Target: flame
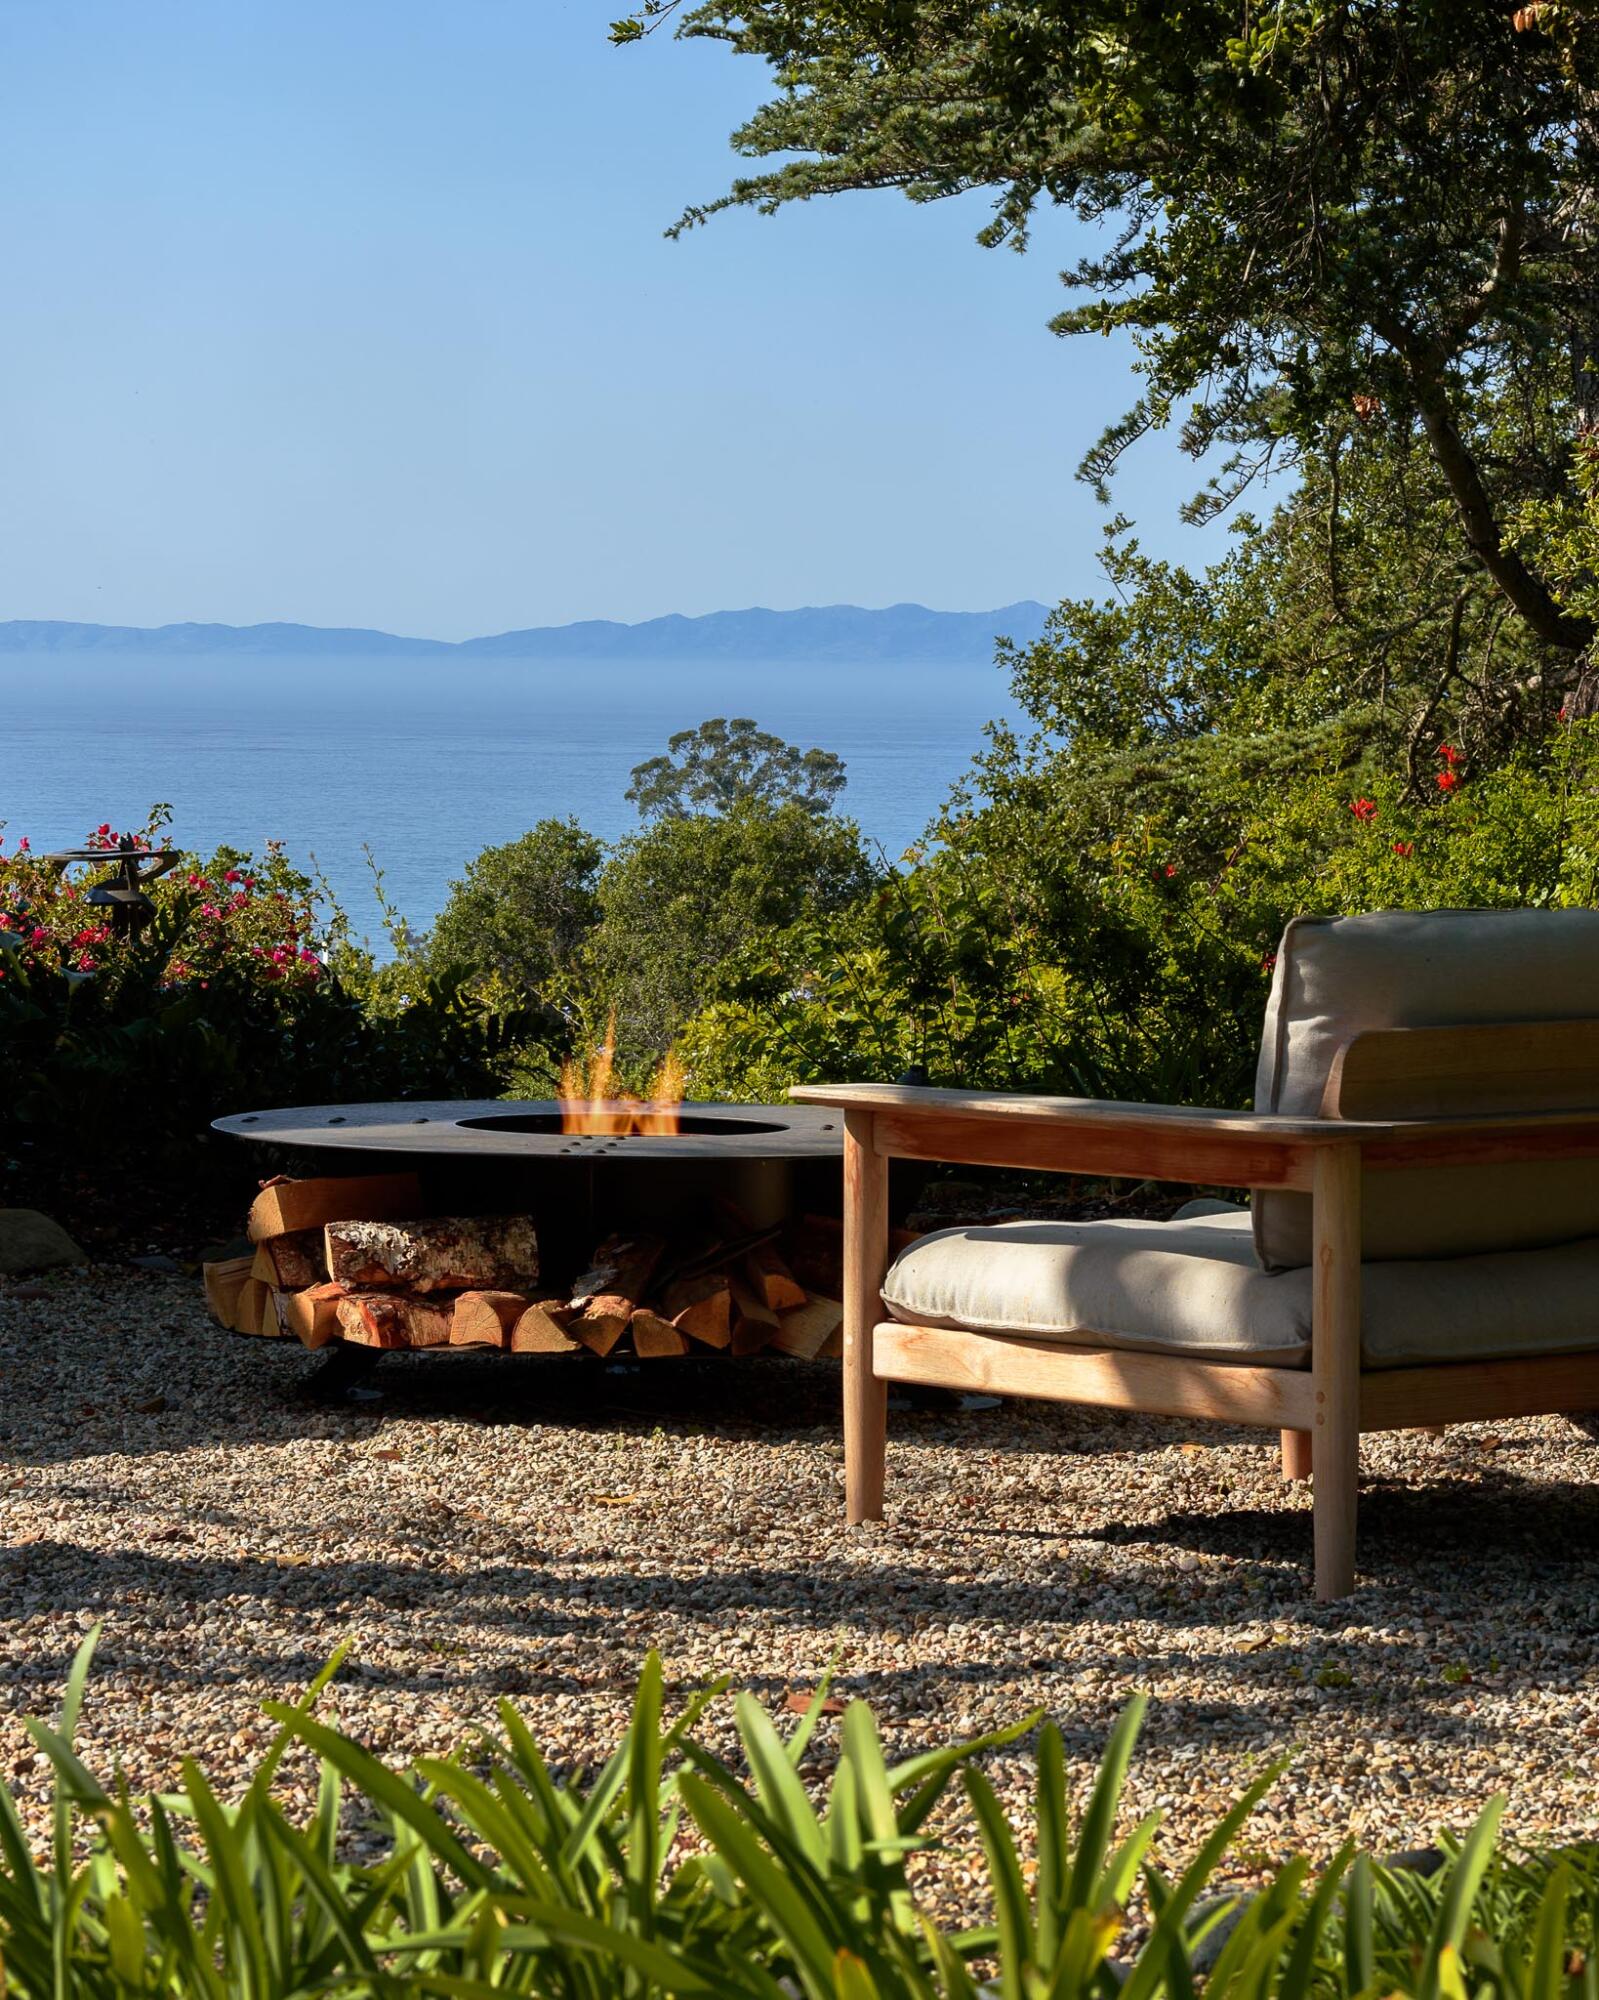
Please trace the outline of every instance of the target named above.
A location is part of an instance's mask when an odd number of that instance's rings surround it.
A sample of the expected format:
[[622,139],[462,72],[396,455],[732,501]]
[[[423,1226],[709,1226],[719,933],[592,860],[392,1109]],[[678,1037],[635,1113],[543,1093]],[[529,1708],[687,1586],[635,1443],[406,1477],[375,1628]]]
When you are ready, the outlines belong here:
[[604,1043],[591,1054],[586,1066],[574,1056],[563,1063],[560,1080],[562,1129],[566,1134],[671,1135],[679,1131],[679,1106],[685,1094],[685,1072],[675,1049],[669,1050],[659,1066],[645,1100],[615,1093],[616,1024],[614,1010],[608,1020]]

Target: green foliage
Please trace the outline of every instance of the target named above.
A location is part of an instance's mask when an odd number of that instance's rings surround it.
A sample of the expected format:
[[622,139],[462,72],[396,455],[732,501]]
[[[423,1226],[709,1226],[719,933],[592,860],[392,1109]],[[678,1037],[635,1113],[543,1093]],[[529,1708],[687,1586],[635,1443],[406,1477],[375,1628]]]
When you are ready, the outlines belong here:
[[253,1106],[407,1094],[444,1096],[492,1092],[515,1050],[560,1028],[529,1006],[485,1007],[462,969],[417,970],[403,1007],[383,1008],[371,962],[349,944],[340,915],[325,910],[311,882],[272,844],[261,858],[226,848],[207,862],[188,855],[150,890],[155,917],[140,934],[119,937],[86,916],[81,880],[58,874],[21,845],[0,866],[0,970],[0,1044],[6,1052],[7,1088],[0,1096],[0,1153],[88,1160],[103,1170],[134,1164],[139,1170],[188,1164],[211,1117]]
[[595,886],[604,853],[603,844],[572,820],[546,819],[515,841],[485,849],[469,864],[463,879],[452,883],[449,897],[428,938],[426,956],[433,968],[467,967],[486,993],[514,1006],[568,978],[601,912]]
[[[696,1994],[734,2000],[966,2000],[1191,2000],[1200,1976],[1210,2000],[1350,2000],[1379,1992],[1416,2000],[1592,2000],[1599,1849],[1514,1856],[1498,1844],[1498,1798],[1432,1878],[1382,1867],[1345,1846],[1318,1875],[1297,1858],[1250,1897],[1215,1893],[1216,1878],[1249,1815],[1279,1774],[1268,1769],[1221,1820],[1180,1875],[1170,1879],[1149,1859],[1160,1815],[1126,1826],[1122,1798],[1144,1708],[1136,1699],[1117,1723],[1088,1797],[1072,1812],[1061,1732],[1051,1723],[1037,1733],[1033,1826],[1013,1827],[982,1768],[983,1753],[1016,1740],[1039,1720],[888,1763],[869,1707],[849,1703],[825,1790],[815,1742],[826,1686],[787,1736],[749,1694],[734,1704],[743,1771],[717,1760],[693,1735],[714,1688],[667,1720],[659,1660],[646,1661],[625,1737],[597,1775],[557,1779],[515,1707],[501,1703],[498,1728],[454,1755],[395,1771],[315,1713],[337,1658],[298,1703],[269,1705],[280,1732],[239,1798],[225,1801],[191,1759],[177,1793],[143,1799],[96,1779],[72,1748],[93,1639],[75,1660],[58,1726],[28,1725],[55,1776],[52,1851],[35,1859],[12,1794],[0,1787],[0,1950],[8,1991],[23,2000],[122,2000],[135,1994],[281,2000],[290,1995],[462,1996],[506,1992],[601,2000]],[[994,1921],[962,1932],[940,1926],[920,1900],[912,1861],[937,1850],[957,1779],[986,1860]],[[286,1813],[276,1782],[287,1755],[310,1754],[321,1774],[308,1821]],[[344,1832],[356,1818],[382,1833],[377,1849],[352,1859]]]
[[675,14],[682,35],[714,39],[769,65],[775,93],[733,136],[740,153],[775,163],[684,218],[686,224],[733,203],[765,209],[844,190],[897,188],[919,202],[981,188],[994,203],[983,241],[1022,243],[1039,203],[1063,205],[1098,233],[1096,247],[1065,278],[1082,298],[1055,322],[1060,333],[1131,333],[1145,391],[1088,455],[1083,472],[1102,489],[1125,449],[1149,430],[1176,420],[1188,451],[1223,455],[1196,511],[1227,505],[1263,469],[1323,458],[1351,415],[1421,443],[1448,492],[1453,552],[1487,574],[1532,634],[1570,659],[1594,639],[1593,615],[1563,602],[1554,565],[1511,530],[1524,503],[1568,504],[1576,439],[1599,423],[1599,237],[1590,193],[1599,174],[1599,12],[1580,0],[1515,8],[1505,0],[1286,0],[1250,11],[1224,0],[1173,8],[1110,0],[1041,7],[1028,0],[695,0],[649,0],[617,34],[631,40]]
[[668,752],[634,767],[626,796],[646,821],[698,812],[724,812],[745,804],[774,808],[792,803],[815,815],[828,811],[847,782],[843,762],[836,754],[815,748],[804,751],[761,729],[752,718],[713,718],[669,738]]
[[589,1015],[601,1022],[614,1009],[623,1064],[630,1069],[659,1057],[691,1016],[712,997],[727,967],[794,924],[825,919],[848,910],[867,890],[873,875],[854,826],[791,802],[772,806],[745,799],[722,813],[663,817],[613,850],[599,878],[600,922],[590,937],[584,960]]

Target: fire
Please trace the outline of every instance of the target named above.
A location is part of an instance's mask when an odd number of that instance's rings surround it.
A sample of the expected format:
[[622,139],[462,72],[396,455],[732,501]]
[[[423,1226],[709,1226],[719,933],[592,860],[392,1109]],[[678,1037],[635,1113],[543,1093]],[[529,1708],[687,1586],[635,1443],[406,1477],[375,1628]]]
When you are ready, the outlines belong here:
[[586,1066],[574,1056],[563,1064],[560,1081],[562,1128],[565,1133],[669,1135],[679,1131],[679,1106],[684,1096],[686,1076],[676,1050],[669,1050],[658,1068],[646,1099],[617,1094],[615,1082],[615,1012],[609,1018],[604,1043],[591,1054]]

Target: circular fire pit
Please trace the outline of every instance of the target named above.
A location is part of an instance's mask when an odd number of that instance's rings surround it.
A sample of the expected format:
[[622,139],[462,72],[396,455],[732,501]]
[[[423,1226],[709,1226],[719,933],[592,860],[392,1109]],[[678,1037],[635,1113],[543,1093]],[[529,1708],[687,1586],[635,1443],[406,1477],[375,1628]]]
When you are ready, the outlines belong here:
[[[445,1100],[316,1105],[238,1114],[213,1120],[216,1132],[281,1152],[287,1172],[335,1175],[408,1169],[418,1173],[432,1212],[488,1213],[523,1207],[536,1216],[545,1242],[579,1265],[598,1238],[619,1228],[671,1229],[691,1226],[718,1202],[730,1203],[756,1226],[769,1227],[806,1212],[839,1213],[841,1195],[842,1121],[835,1113],[809,1106],[684,1103],[677,1131],[566,1132],[561,1101]],[[622,1124],[639,1119],[637,1104],[602,1102],[581,1107]]]
[[[213,1129],[227,1136],[301,1150],[431,1155],[456,1160],[534,1161],[562,1158],[684,1160],[791,1160],[839,1156],[842,1144],[842,1120],[825,1109],[800,1105],[684,1104],[677,1132],[565,1132],[560,1101],[445,1100],[309,1106],[228,1116],[213,1121]],[[625,1118],[632,1106],[602,1103],[584,1109]]]

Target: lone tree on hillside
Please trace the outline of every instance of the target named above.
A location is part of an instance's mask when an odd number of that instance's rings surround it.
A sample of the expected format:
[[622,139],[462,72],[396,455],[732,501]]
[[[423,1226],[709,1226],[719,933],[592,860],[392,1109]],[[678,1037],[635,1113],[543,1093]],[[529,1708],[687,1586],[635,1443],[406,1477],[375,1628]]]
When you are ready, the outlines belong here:
[[630,41],[665,23],[769,62],[780,88],[733,137],[739,152],[776,163],[681,219],[679,229],[731,204],[772,211],[791,201],[853,189],[897,188],[918,202],[982,188],[994,198],[983,242],[1021,244],[1038,205],[1056,203],[1101,232],[1100,247],[1064,275],[1082,298],[1054,322],[1060,333],[1131,331],[1144,394],[1089,452],[1082,471],[1101,489],[1131,442],[1176,418],[1191,454],[1222,448],[1221,467],[1190,506],[1197,516],[1226,506],[1265,468],[1329,455],[1351,422],[1415,438],[1430,452],[1451,497],[1463,570],[1478,566],[1527,630],[1553,652],[1552,679],[1569,683],[1596,630],[1581,600],[1599,562],[1589,553],[1578,589],[1553,555],[1563,521],[1592,535],[1579,484],[1582,440],[1599,429],[1599,6],[1585,0],[1289,0],[1252,8],[1227,0],[1151,6],[1144,0],[648,0],[612,31]]
[[669,738],[668,752],[634,767],[626,796],[646,821],[701,812],[724,813],[743,802],[773,807],[795,803],[814,816],[827,812],[846,783],[844,762],[835,754],[815,748],[804,750],[760,729],[752,718],[713,718]]

